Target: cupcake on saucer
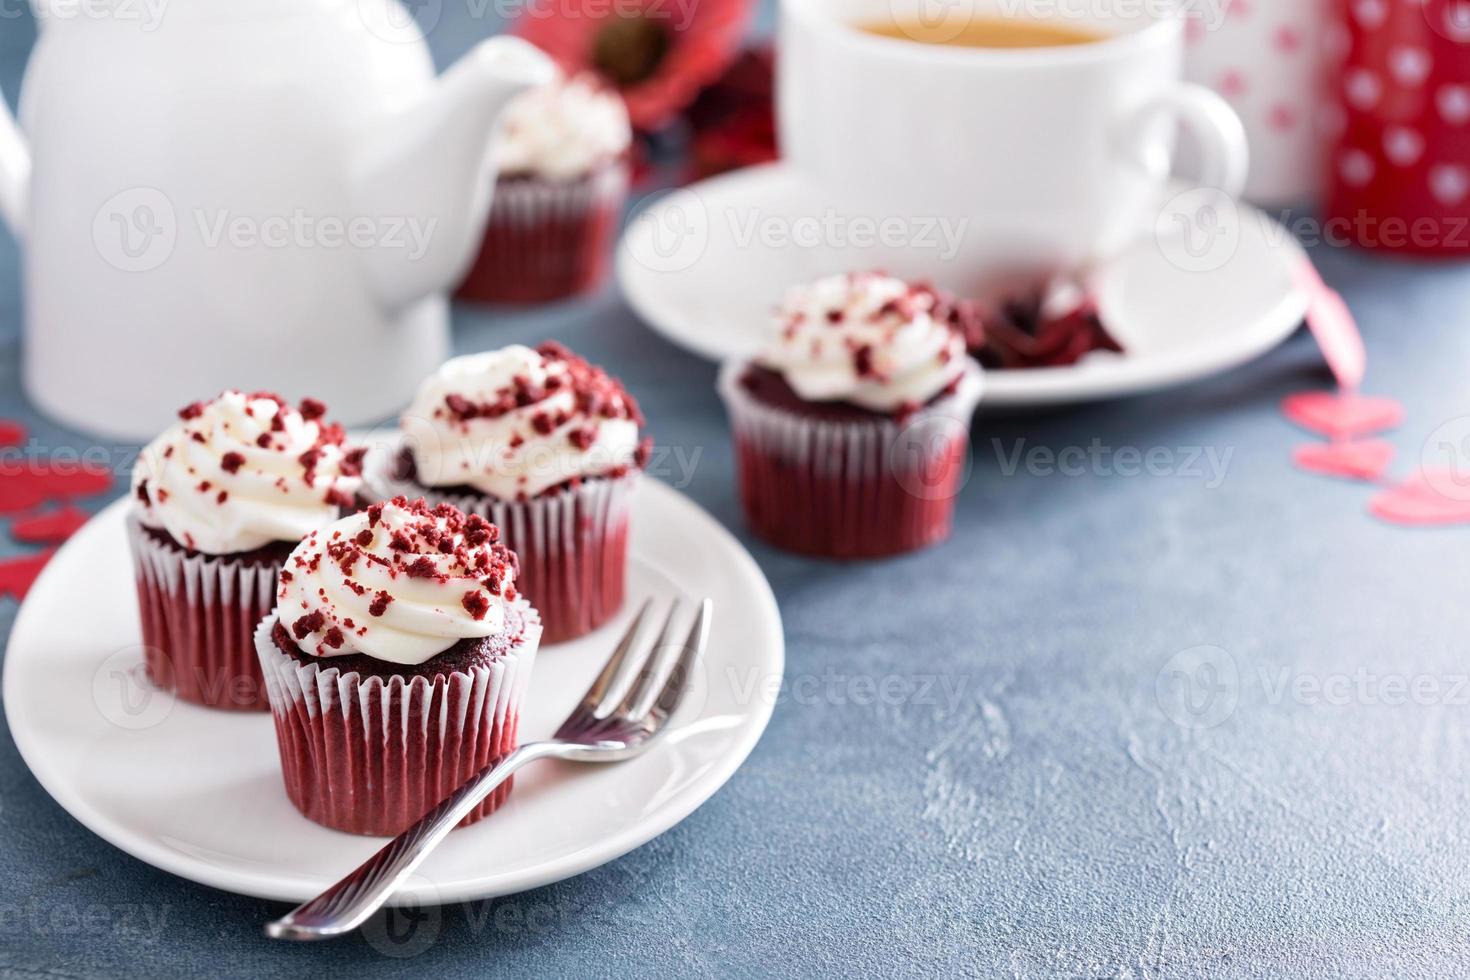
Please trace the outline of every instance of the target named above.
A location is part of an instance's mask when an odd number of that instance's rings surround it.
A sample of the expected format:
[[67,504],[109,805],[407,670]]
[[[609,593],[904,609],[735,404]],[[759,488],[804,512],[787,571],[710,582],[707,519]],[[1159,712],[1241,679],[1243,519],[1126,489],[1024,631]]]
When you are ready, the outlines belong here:
[[423,496],[432,503],[445,502],[497,524],[520,559],[519,588],[540,611],[548,644],[572,639],[600,626],[618,610],[624,598],[630,503],[649,451],[641,433],[644,420],[635,401],[617,380],[554,342],[534,349],[519,345],[450,360],[423,383],[410,409],[400,419],[401,439],[373,449],[365,472],[371,490],[381,496]]
[[966,340],[944,298],[935,291],[875,272],[831,276],[791,291],[777,314],[773,339],[757,359],[725,364],[718,385],[732,424],[743,508],[753,532],[770,543],[802,554],[841,559],[875,558],[910,551],[942,541],[950,533],[954,500],[967,473],[969,423],[983,389],[981,368],[966,353]]
[[[517,558],[501,541],[500,530],[481,517],[400,497],[379,503],[308,535],[293,551],[281,572],[276,611],[260,623],[253,641],[268,687],[287,794],[303,815],[325,826],[352,833],[393,836],[405,829],[476,772],[515,749],[520,711],[541,633],[538,612],[517,592]],[[509,781],[489,796],[464,822],[479,820],[499,806],[510,791]]]
[[631,129],[622,98],[589,75],[581,75],[521,94],[507,108],[494,156],[499,171],[482,249],[460,287],[459,297],[480,302],[545,302],[589,291],[602,284],[628,188]]
[[309,399],[294,407],[275,395],[226,391],[213,400],[191,404],[179,412],[179,420],[141,452],[131,478],[135,507],[128,523],[138,591],[147,671],[153,682],[189,701],[217,708],[264,709],[268,700],[251,640],[256,626],[273,606],[277,570],[304,536],[334,521],[351,503],[361,484],[362,451],[345,448],[342,428],[324,422],[325,406]]

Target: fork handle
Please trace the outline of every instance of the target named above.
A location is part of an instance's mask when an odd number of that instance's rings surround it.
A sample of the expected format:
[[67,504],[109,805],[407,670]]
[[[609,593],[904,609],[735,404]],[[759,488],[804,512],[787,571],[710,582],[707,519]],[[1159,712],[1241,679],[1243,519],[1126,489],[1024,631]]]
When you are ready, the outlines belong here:
[[378,910],[449,832],[495,789],[519,769],[533,761],[562,754],[565,746],[553,740],[525,744],[471,778],[351,873],[319,895],[264,927],[271,938],[305,941],[331,938],[354,930]]

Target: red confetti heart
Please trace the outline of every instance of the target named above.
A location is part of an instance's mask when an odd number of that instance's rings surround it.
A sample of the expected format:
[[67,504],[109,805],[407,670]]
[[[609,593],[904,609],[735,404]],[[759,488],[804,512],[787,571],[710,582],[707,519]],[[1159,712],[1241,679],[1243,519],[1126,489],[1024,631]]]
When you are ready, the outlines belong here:
[[89,518],[87,513],[78,508],[68,505],[58,509],[16,520],[11,524],[11,534],[18,541],[34,543],[62,543],[83,526]]
[[27,430],[20,423],[10,420],[0,419],[0,446],[13,446],[22,444],[27,436]]
[[1371,481],[1379,479],[1394,457],[1394,447],[1386,441],[1360,441],[1306,444],[1296,448],[1293,459],[1299,468],[1322,474]]
[[20,470],[16,472],[0,472],[0,513],[14,513],[32,510],[43,503],[54,498],[68,498],[93,495],[105,492],[112,486],[112,474],[106,469],[93,468],[71,463],[61,466],[43,460],[30,463],[11,464]]
[[1366,352],[1356,322],[1342,297],[1325,284],[1310,261],[1303,258],[1294,275],[1299,286],[1307,292],[1309,299],[1306,321],[1339,385],[1346,390],[1354,390],[1361,384],[1366,368]]
[[0,597],[8,595],[18,600],[22,600],[45,565],[55,553],[55,549],[50,549],[41,553],[0,560]]
[[1282,402],[1282,411],[1289,420],[1300,426],[1336,439],[1349,439],[1394,428],[1403,421],[1405,414],[1403,407],[1395,399],[1331,392],[1306,392],[1289,396]]
[[1375,496],[1370,505],[1371,512],[1379,518],[1392,523],[1411,526],[1438,526],[1470,523],[1470,477],[1452,470],[1431,469],[1423,471]]

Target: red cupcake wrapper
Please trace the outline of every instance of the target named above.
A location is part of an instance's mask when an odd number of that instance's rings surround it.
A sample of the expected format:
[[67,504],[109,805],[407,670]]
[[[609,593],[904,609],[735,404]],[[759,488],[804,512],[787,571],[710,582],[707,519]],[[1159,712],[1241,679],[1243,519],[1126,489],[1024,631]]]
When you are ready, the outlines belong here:
[[239,563],[226,556],[189,555],[185,549],[149,535],[135,515],[128,517],[128,533],[135,568],[147,672],[152,682],[184,699],[204,706],[234,710],[265,710],[269,704],[252,638],[256,625],[275,606],[276,568]]
[[634,469],[619,477],[588,478],[575,487],[524,501],[505,501],[483,495],[451,494],[389,476],[401,452],[401,442],[391,441],[370,453],[365,470],[366,483],[384,500],[397,496],[424,497],[430,504],[449,503],[468,514],[479,514],[502,529],[502,542],[519,556],[516,590],[537,607],[544,629],[542,640],[548,644],[564,642],[591,632],[614,616],[624,602],[631,500],[642,473]]
[[560,181],[521,177],[497,181],[482,248],[456,295],[470,301],[533,303],[560,299],[595,289],[605,281],[612,245],[628,190],[629,166],[620,159],[576,180]]
[[[336,830],[367,835],[396,836],[477,772],[517,748],[519,717],[540,637],[540,624],[535,610],[522,600],[517,603],[526,618],[527,631],[512,651],[488,665],[437,677],[368,677],[294,659],[277,648],[272,634],[277,618],[273,613],[262,621],[255,633],[254,644],[269,692],[286,790],[293,804],[309,819]],[[489,815],[508,798],[512,779],[498,787],[460,824],[464,827]]]
[[748,364],[729,362],[721,370],[718,386],[732,425],[743,510],[753,533],[777,547],[803,554],[840,559],[876,558],[916,550],[945,540],[951,531],[954,500],[968,475],[968,426],[981,394],[981,370],[973,363],[955,394],[928,405],[900,423],[893,420],[833,421],[809,417],[756,401],[739,382]]

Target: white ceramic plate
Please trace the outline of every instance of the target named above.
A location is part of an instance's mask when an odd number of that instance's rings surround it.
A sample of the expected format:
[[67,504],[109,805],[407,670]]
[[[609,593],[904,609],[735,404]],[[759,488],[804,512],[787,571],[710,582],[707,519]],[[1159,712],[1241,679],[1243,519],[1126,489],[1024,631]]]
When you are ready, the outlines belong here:
[[[835,272],[878,267],[909,278],[927,278],[954,288],[955,265],[935,262],[936,249],[833,245],[849,226],[837,224],[837,232],[809,234],[842,210],[780,163],[723,175],[659,197],[630,221],[617,255],[618,279],[628,302],[653,329],[680,346],[714,360],[751,355],[760,345],[771,311],[789,286]],[[1090,401],[1157,390],[1219,373],[1258,357],[1281,343],[1301,324],[1308,301],[1294,284],[1292,269],[1306,257],[1290,233],[1264,213],[1243,204],[1228,227],[1239,230],[1238,244],[1216,268],[1196,272],[1170,261],[1149,228],[1142,229],[1137,244],[1096,272],[1094,283],[1102,316],[1128,353],[1098,353],[1071,367],[988,373],[984,406],[1027,406]],[[857,241],[854,223],[845,237]]]
[[[138,615],[124,527],[125,499],[104,510],[61,549],[37,580],[17,617],[5,659],[4,704],[13,738],[37,779],[63,807],[95,833],[139,859],[188,879],[242,894],[291,901],[309,899],[371,855],[385,840],[353,836],[322,828],[299,815],[284,793],[270,715],[211,711],[163,695],[141,680]],[[713,597],[715,617],[704,670],[669,737],[644,757],[619,765],[536,764],[517,774],[514,792],[503,809],[475,826],[454,831],[400,896],[419,905],[476,899],[523,891],[589,870],[632,850],[682,820],[726,782],[754,747],[772,712],[770,694],[783,671],[784,641],[778,609],[764,575],[737,541],[691,501],[664,485],[647,479],[635,500],[628,606],[617,621],[580,640],[541,650],[522,724],[522,739],[548,737],[588,685],[643,597]]]

